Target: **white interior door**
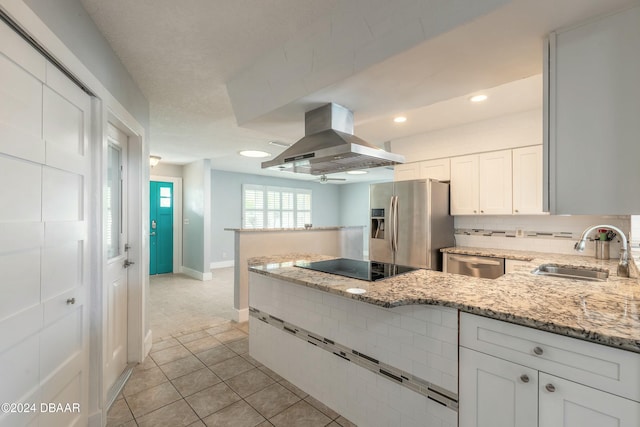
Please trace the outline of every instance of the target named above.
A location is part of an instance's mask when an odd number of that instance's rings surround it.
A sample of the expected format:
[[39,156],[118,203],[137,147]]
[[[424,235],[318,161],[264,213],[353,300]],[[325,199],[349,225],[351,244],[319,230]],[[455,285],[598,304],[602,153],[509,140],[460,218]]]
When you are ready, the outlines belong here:
[[128,248],[127,243],[127,166],[128,136],[114,126],[109,122],[108,127],[107,176],[105,192],[105,244],[107,261],[106,268],[106,299],[107,303],[105,323],[106,333],[106,340],[104,365],[104,389],[105,395],[115,383],[120,375],[126,368],[128,361],[127,343],[128,337],[128,285],[127,270],[128,266],[127,253]]
[[[0,178],[0,320],[0,402],[35,403],[33,410],[0,413],[0,426],[38,425],[55,426],[82,426],[88,423],[88,296],[90,247],[88,198],[90,157],[89,152],[89,132],[91,125],[91,98],[8,27],[0,22]],[[42,411],[41,403],[77,404],[65,412]]]

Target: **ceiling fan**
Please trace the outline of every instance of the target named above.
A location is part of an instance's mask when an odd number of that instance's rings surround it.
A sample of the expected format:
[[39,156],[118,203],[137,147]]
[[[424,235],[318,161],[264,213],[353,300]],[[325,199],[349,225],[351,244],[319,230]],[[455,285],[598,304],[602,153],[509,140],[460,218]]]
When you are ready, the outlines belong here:
[[320,183],[324,184],[330,181],[346,181],[346,179],[344,178],[329,178],[324,174],[320,176],[319,181]]

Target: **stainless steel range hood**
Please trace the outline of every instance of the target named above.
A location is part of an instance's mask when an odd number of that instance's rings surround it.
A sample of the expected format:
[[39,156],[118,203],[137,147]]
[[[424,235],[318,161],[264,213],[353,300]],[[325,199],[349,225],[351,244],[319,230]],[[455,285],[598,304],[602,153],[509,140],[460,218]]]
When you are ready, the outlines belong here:
[[321,175],[360,169],[365,169],[404,163],[404,157],[376,147],[353,135],[353,112],[342,106],[334,103],[330,103],[305,113],[305,136],[272,160],[261,163],[263,168],[274,168],[315,175]]

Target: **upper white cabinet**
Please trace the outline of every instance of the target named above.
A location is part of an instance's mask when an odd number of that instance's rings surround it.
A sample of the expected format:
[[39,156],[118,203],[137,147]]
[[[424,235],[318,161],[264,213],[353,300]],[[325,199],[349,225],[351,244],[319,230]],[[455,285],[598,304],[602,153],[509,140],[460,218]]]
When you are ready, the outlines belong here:
[[451,158],[450,207],[451,215],[459,215],[478,214],[480,209],[479,204],[479,155],[465,156]]
[[550,212],[557,214],[632,214],[640,212],[640,198],[629,193],[629,188],[640,182],[640,136],[640,7],[635,7],[550,34],[545,69],[545,145],[547,149],[545,163],[545,176],[548,180],[548,193],[544,196]]
[[398,165],[394,166],[394,181],[403,181],[417,179],[435,179],[441,181],[450,181],[450,158],[445,158],[443,159],[429,160]]
[[512,214],[512,154],[511,150],[503,150],[494,152],[484,153],[479,155],[479,201],[480,213],[492,215],[501,214]]
[[513,214],[539,214],[543,213],[542,199],[543,193],[543,183],[542,146],[531,146],[512,150],[513,172]]
[[474,155],[451,158],[451,215],[492,214],[512,214],[512,158],[511,149]]

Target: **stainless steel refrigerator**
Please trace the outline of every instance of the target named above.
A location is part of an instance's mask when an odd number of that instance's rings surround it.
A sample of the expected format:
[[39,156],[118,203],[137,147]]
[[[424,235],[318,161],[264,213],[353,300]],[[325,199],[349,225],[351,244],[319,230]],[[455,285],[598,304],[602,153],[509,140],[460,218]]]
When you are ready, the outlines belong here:
[[371,261],[383,262],[442,271],[442,258],[440,248],[454,246],[454,234],[453,217],[449,215],[449,184],[427,179],[377,184],[370,185],[370,224],[369,257]]

